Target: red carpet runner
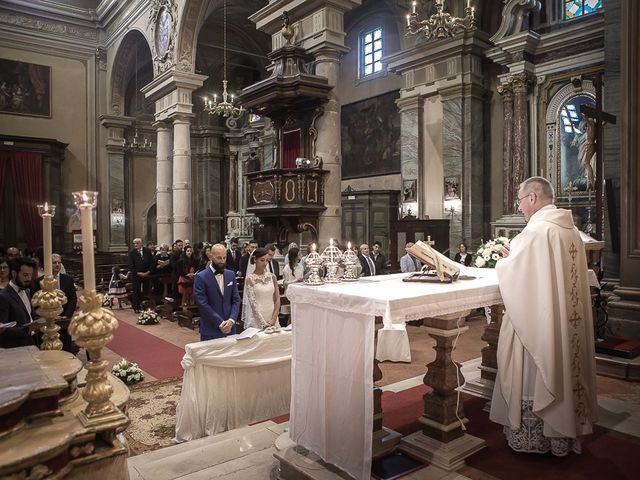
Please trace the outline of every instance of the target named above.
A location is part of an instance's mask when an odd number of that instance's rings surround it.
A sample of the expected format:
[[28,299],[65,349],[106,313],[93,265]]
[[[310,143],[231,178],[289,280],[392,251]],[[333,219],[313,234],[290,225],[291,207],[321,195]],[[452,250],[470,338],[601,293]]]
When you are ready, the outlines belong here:
[[[123,321],[119,321],[119,326],[114,333],[114,338],[106,347],[129,361],[137,363],[143,370],[159,380],[171,377],[182,376],[183,370],[180,363],[184,354],[184,350],[172,344]],[[153,325],[147,328],[153,329]]]

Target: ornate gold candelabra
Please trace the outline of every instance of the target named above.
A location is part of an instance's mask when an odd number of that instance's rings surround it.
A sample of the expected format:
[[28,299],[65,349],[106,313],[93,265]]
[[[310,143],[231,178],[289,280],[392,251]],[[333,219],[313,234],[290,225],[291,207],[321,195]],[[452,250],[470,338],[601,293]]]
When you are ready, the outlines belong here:
[[[88,351],[89,360],[85,366],[87,372],[86,385],[82,392],[82,397],[87,403],[85,410],[79,414],[79,418],[85,426],[99,427],[103,431],[111,432],[115,436],[115,428],[128,419],[110,400],[113,390],[106,373],[108,361],[101,359],[101,349],[113,339],[112,333],[118,326],[118,321],[110,310],[102,307],[103,296],[95,291],[95,277],[94,272],[92,211],[97,202],[97,192],[74,192],[74,198],[81,211],[83,243],[83,257],[85,280],[85,293],[79,297],[79,309],[73,316],[68,329],[76,344]],[[109,426],[115,427],[109,430]]]
[[51,221],[55,214],[56,206],[46,203],[37,205],[39,215],[43,218],[43,235],[44,253],[43,251],[45,275],[40,284],[42,288],[32,297],[32,305],[37,308],[38,314],[45,319],[45,325],[41,329],[43,336],[42,344],[40,348],[43,350],[62,350],[63,345],[59,338],[59,333],[60,327],[55,323],[55,319],[63,312],[62,305],[67,304],[67,299],[64,293],[57,288],[57,283],[52,274],[52,246]]
[[412,13],[407,15],[407,26],[408,34],[416,34],[423,32],[427,39],[452,37],[461,32],[471,30],[475,28],[475,9],[471,5],[470,0],[467,0],[464,17],[454,17],[450,14],[444,11],[444,0],[435,0],[436,13],[425,20],[418,20],[418,16],[416,12],[416,1],[412,1]]

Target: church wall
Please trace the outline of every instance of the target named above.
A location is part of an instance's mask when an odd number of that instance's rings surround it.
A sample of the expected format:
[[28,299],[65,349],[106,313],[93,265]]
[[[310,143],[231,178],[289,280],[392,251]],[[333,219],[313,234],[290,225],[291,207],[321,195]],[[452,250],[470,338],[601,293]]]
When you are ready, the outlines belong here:
[[443,119],[442,103],[438,95],[425,99],[424,106],[423,138],[422,181],[423,196],[425,204],[422,211],[431,219],[443,218],[443,184],[442,180],[444,176],[442,148],[443,132]]
[[399,173],[395,175],[387,175],[371,177],[347,179],[341,181],[341,190],[344,191],[349,186],[354,190],[358,191],[371,190],[400,190],[401,186],[401,177]]
[[131,156],[129,159],[129,171],[131,174],[130,185],[134,187],[129,190],[131,192],[130,203],[132,210],[129,220],[129,226],[130,238],[134,238],[138,237],[142,238],[144,243],[150,240],[157,241],[155,238],[151,239],[146,238],[146,233],[145,228],[146,224],[143,215],[146,211],[150,203],[154,201],[156,186],[156,160],[154,156],[144,155],[146,156]]
[[19,115],[0,114],[0,128],[3,134],[10,135],[55,139],[68,145],[62,165],[62,187],[64,192],[70,192],[87,188],[87,68],[83,61],[19,50],[0,47],[0,57],[11,60],[50,66],[51,70],[51,118],[42,118]]
[[500,83],[497,76],[498,68],[496,65],[490,72],[489,77],[491,81],[490,89],[491,95],[489,102],[489,112],[490,122],[487,127],[491,130],[486,134],[486,138],[489,142],[489,168],[485,174],[489,179],[490,185],[489,192],[490,209],[489,216],[491,222],[498,220],[503,215],[503,188],[504,182],[502,169],[503,161],[503,125],[504,121],[503,110],[503,103],[502,98],[498,93],[496,89]]

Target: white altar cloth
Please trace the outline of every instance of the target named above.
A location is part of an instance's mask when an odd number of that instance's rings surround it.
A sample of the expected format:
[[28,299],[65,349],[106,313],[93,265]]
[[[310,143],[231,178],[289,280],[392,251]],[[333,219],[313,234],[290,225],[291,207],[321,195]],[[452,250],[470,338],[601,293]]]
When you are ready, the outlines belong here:
[[411,363],[411,355],[410,344],[405,324],[391,324],[379,329],[377,333],[376,360],[381,361],[406,362]]
[[291,346],[292,336],[290,330],[271,334],[259,333],[252,338],[237,340],[235,335],[220,339],[187,344],[182,362],[184,373],[182,390],[176,413],[176,441],[183,442],[237,428],[257,421],[264,420],[289,412],[291,393]]
[[290,423],[290,436],[293,441],[313,451],[326,461],[335,465],[357,479],[370,479],[372,446],[373,396],[373,349],[375,316],[382,316],[385,324],[403,323],[409,320],[450,314],[502,302],[494,269],[479,269],[466,267],[460,274],[478,277],[472,280],[459,280],[451,284],[402,282],[406,274],[366,277],[357,282],[325,285],[316,287],[300,284],[290,284],[287,295],[292,305],[293,336],[292,359],[292,393]]

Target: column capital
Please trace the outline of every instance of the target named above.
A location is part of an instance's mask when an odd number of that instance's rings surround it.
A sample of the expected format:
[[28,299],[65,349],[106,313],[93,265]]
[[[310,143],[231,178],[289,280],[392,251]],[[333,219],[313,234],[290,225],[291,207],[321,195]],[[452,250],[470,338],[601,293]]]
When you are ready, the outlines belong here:
[[172,128],[171,123],[165,120],[160,120],[162,121],[157,121],[151,124],[158,131],[163,131],[161,130],[167,131],[171,131]]
[[527,93],[530,87],[534,85],[536,81],[536,77],[529,72],[523,72],[515,74],[509,75],[507,78],[507,83],[511,84],[514,93]]
[[174,112],[168,116],[168,119],[171,120],[173,124],[191,124],[192,119],[196,116],[192,113]]
[[414,95],[412,96],[402,97],[398,98],[395,102],[399,109],[400,113],[421,108],[423,107],[424,102],[424,98],[419,95]]
[[512,83],[508,82],[505,82],[498,86],[497,89],[498,93],[502,96],[504,102],[512,101],[513,99],[513,87]]

